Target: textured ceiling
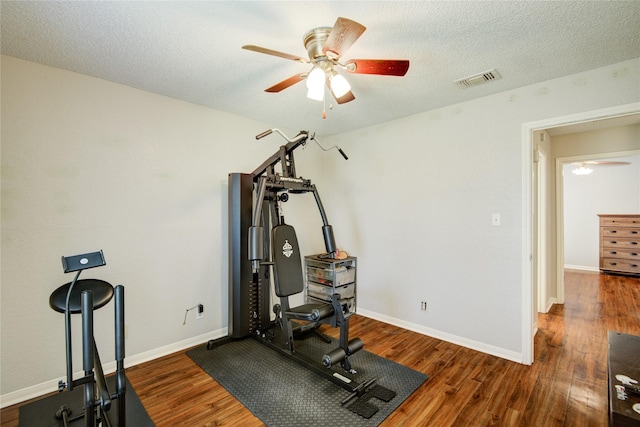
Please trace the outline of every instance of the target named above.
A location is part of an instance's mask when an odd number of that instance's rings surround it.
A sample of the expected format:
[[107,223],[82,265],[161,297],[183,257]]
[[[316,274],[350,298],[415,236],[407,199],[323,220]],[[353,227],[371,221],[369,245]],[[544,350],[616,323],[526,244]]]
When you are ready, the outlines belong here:
[[[92,76],[266,122],[272,127],[312,130],[323,136],[338,133],[634,58],[640,57],[640,1],[564,1],[560,2],[516,1],[436,1],[388,2],[180,1],[159,2],[137,1],[81,1],[13,2],[1,1],[1,49],[4,54]],[[327,105],[327,120],[322,120],[322,103],[307,99],[304,82],[276,94],[264,93],[264,89],[294,74],[308,71],[309,65],[240,49],[247,43],[306,57],[302,36],[313,27],[332,26],[338,16],[358,21],[368,29],[341,58],[373,58],[410,59],[411,65],[406,77],[347,75],[357,100],[341,105]],[[503,78],[486,84],[463,89],[452,81],[495,68]]]

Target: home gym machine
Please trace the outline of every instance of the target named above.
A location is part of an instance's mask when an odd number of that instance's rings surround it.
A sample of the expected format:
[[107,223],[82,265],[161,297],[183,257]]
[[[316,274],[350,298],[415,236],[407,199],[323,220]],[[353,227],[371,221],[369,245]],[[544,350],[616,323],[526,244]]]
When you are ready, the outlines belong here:
[[[300,307],[290,307],[289,296],[304,292],[304,275],[297,238],[293,226],[286,224],[280,205],[288,200],[290,195],[313,193],[323,224],[322,230],[326,252],[314,258],[334,261],[338,253],[333,233],[316,187],[309,180],[296,175],[293,150],[313,140],[326,151],[309,131],[302,131],[292,139],[277,129],[270,129],[256,136],[257,140],[276,132],[288,142],[250,174],[229,173],[229,337],[209,342],[208,348],[214,348],[228,340],[251,336],[309,369],[348,390],[355,396],[359,396],[374,383],[375,379],[359,383],[345,376],[356,373],[348,358],[364,346],[359,338],[349,339],[349,318],[355,305],[355,282],[348,295],[341,295],[339,289],[333,290],[325,301],[308,302]],[[340,329],[339,346],[314,359],[295,348],[294,337],[305,332],[315,333],[330,343],[331,339],[315,331],[323,323]],[[275,321],[271,321],[271,282],[280,303],[273,306]],[[335,365],[342,366],[344,376],[329,368]],[[331,147],[337,149],[344,158],[349,159],[339,147]],[[275,168],[279,164],[279,173]]]
[[[251,173],[229,173],[229,313],[228,336],[208,343],[206,348],[213,349],[229,341],[251,337],[349,392],[341,404],[360,416],[369,418],[379,409],[367,401],[370,396],[389,402],[397,393],[376,383],[377,378],[360,379],[349,358],[364,346],[359,338],[349,339],[349,322],[355,303],[355,257],[343,258],[337,248],[333,233],[316,187],[307,179],[297,176],[293,151],[313,140],[323,151],[328,151],[306,130],[290,139],[278,129],[270,129],[256,136],[258,140],[276,132],[288,142]],[[286,223],[280,204],[300,193],[313,193],[323,225],[322,230],[326,253],[306,257],[308,278],[314,276],[311,271],[319,272],[315,289],[311,289],[311,279],[307,290],[307,303],[296,307],[290,305],[289,296],[302,295],[305,288],[305,280],[296,233],[293,227]],[[340,329],[339,345],[335,348],[330,344],[335,341],[316,330],[322,323]],[[296,344],[295,339],[303,335],[312,334],[323,339],[324,343],[317,341]],[[278,302],[272,306],[275,320],[271,320],[271,283]],[[336,281],[338,269],[342,271],[348,273]],[[349,159],[339,147],[335,147],[344,158]]]
[[[126,419],[125,395],[126,391],[124,367],[125,348],[124,343],[124,287],[120,285],[114,287],[106,281],[95,279],[78,279],[83,270],[106,265],[103,252],[100,251],[62,258],[64,273],[77,272],[73,280],[57,288],[50,296],[50,305],[53,310],[65,314],[65,330],[67,381],[59,381],[59,392],[66,390],[70,392],[77,387],[84,387],[84,403],[83,410],[76,413],[71,408],[71,403],[60,406],[55,415],[59,425],[68,426],[84,417],[84,427],[108,426],[126,427]],[[103,371],[93,333],[93,311],[106,305],[115,295],[115,347],[116,367],[115,382],[116,390],[113,394],[109,392]],[[81,313],[82,321],[82,343],[84,376],[78,379],[73,379],[71,316],[75,313]],[[109,411],[116,400],[116,415],[111,419]]]

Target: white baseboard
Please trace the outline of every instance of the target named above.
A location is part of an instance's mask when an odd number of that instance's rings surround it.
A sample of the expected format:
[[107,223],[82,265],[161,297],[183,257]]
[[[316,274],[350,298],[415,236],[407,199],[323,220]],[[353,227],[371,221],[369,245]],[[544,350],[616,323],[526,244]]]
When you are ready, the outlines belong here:
[[388,316],[367,310],[358,308],[357,314],[390,324],[428,336],[458,345],[512,361],[519,363],[523,363],[523,354],[472,340],[443,332]]
[[[558,300],[554,297],[547,299],[544,309],[542,310],[544,311],[539,311],[537,312],[545,314],[549,312],[553,305],[558,303]],[[537,320],[533,323],[536,323],[537,325]]]
[[[223,328],[216,331],[193,337],[155,349],[149,351],[126,357],[125,362],[125,368],[137,365],[146,362],[180,351],[206,342],[210,340],[225,337],[228,333],[227,328]],[[21,402],[47,394],[56,391],[59,380],[67,381],[66,378],[55,378],[45,382],[12,392],[0,395],[0,408],[4,408]],[[103,370],[105,375],[115,372],[116,368],[116,361],[103,364]],[[73,373],[73,378],[80,378],[84,373],[81,371]]]
[[565,269],[580,270],[587,271],[598,272],[600,271],[599,267],[586,266],[576,265],[565,264],[564,267]]

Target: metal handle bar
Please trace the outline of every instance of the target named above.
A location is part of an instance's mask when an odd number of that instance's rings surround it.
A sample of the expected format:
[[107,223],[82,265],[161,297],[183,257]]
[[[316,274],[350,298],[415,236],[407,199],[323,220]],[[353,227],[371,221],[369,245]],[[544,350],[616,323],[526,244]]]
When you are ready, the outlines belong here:
[[291,142],[295,142],[307,137],[309,133],[307,132],[309,131],[302,131],[292,139],[288,138],[284,133],[277,128],[273,128],[256,135],[256,140],[258,140],[264,137],[269,135],[274,132],[278,133],[280,135],[286,140],[291,143]]
[[[275,132],[282,136],[286,140],[291,143],[300,140],[309,136],[309,131],[301,131],[297,136],[292,139],[288,138],[283,132],[276,128],[273,128],[256,135],[256,140],[261,139]],[[346,161],[348,157],[340,147],[335,146],[328,148],[323,147],[320,143],[315,137],[315,134],[312,134],[310,138],[324,151],[327,151],[336,148]]]

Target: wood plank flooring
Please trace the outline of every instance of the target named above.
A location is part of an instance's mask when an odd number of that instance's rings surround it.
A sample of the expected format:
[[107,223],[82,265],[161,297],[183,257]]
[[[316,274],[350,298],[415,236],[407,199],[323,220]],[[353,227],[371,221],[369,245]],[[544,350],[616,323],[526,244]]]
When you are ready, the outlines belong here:
[[[535,363],[531,366],[525,366],[360,316],[352,318],[350,335],[361,337],[367,350],[427,374],[431,377],[381,424],[388,426],[607,426],[607,331],[612,330],[640,336],[640,278],[567,270],[565,274],[565,305],[553,305],[549,313],[538,315],[539,329],[535,339]],[[126,374],[156,426],[263,426],[261,422],[181,351],[128,369]],[[1,426],[18,427],[18,404],[1,410]],[[338,331],[328,328],[323,332],[336,336]]]

